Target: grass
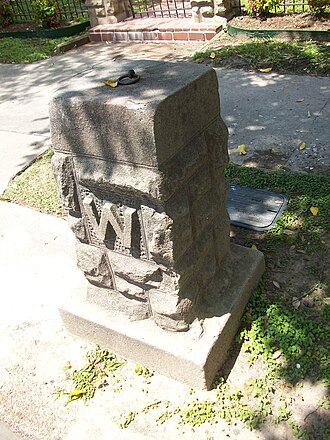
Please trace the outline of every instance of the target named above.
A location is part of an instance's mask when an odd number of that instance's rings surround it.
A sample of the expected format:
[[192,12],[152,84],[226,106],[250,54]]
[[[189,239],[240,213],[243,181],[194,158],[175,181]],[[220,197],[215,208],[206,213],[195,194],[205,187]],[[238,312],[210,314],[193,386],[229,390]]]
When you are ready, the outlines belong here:
[[196,62],[213,62],[214,66],[234,67],[238,65],[249,70],[253,69],[257,70],[271,67],[273,71],[281,73],[294,73],[321,75],[325,76],[330,75],[330,43],[294,41],[286,42],[278,40],[256,40],[236,45],[228,45],[216,50],[208,50],[204,52],[196,52],[193,57]]
[[51,166],[51,159],[53,152],[50,148],[44,155],[40,157],[29,167],[9,183],[8,187],[2,196],[2,198],[11,202],[27,206],[45,213],[62,216],[64,212],[61,201],[58,195],[55,181]]
[[66,37],[54,39],[44,38],[0,38],[0,63],[12,64],[16,63],[21,64],[25,64],[49,58],[54,55],[55,48],[60,44],[69,41],[77,36],[73,37]]

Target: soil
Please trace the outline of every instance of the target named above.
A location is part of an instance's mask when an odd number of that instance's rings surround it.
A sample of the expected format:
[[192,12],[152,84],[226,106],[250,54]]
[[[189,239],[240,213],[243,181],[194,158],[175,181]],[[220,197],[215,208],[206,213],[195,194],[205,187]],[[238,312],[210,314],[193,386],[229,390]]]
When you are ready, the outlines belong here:
[[37,31],[51,29],[58,29],[67,27],[79,23],[79,21],[70,21],[66,20],[59,23],[59,25],[53,28],[42,28],[40,27],[34,22],[15,23],[5,27],[0,27],[0,33],[13,32],[14,32]]
[[318,19],[308,13],[298,13],[296,14],[278,15],[273,15],[263,19],[256,17],[251,17],[247,15],[235,17],[229,22],[232,26],[250,29],[270,29],[279,30],[283,29],[288,30],[299,30],[322,31],[330,31],[330,14],[326,14]]

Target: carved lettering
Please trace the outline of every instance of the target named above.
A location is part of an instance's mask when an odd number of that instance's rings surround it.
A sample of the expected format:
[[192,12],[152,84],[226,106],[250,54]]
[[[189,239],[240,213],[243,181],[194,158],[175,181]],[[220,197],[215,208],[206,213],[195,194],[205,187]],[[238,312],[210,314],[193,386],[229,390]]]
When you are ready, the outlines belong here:
[[110,202],[105,202],[102,208],[100,216],[97,210],[92,196],[88,195],[83,200],[85,211],[90,221],[92,227],[98,239],[103,241],[106,240],[108,227],[110,225],[116,237],[120,239],[124,247],[130,251],[132,250],[133,232],[133,216],[136,212],[136,209],[128,207],[123,207],[122,218],[119,214],[116,205]]

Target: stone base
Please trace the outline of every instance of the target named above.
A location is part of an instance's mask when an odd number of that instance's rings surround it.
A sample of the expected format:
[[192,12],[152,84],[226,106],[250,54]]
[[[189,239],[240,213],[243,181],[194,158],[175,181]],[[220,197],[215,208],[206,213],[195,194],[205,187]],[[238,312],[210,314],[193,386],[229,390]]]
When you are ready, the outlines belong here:
[[231,245],[231,256],[227,266],[210,288],[210,294],[202,316],[195,320],[187,332],[167,332],[158,327],[151,318],[132,322],[114,310],[110,303],[108,308],[99,301],[91,301],[91,294],[81,292],[74,294],[60,311],[63,320],[68,330],[76,335],[107,348],[129,360],[140,363],[152,370],[195,387],[210,389],[215,376],[227,356],[227,352],[238,329],[241,317],[252,291],[256,288],[265,268],[264,258],[261,252],[235,245]]

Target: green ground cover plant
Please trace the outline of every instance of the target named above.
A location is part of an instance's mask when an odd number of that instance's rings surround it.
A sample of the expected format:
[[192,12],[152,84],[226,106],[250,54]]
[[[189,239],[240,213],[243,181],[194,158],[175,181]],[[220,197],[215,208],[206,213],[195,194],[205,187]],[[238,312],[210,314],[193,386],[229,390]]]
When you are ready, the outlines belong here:
[[0,25],[7,26],[14,22],[14,15],[12,11],[8,2],[9,1],[3,0],[1,0],[0,3]]
[[330,6],[328,0],[310,0],[303,2],[300,0],[294,0],[289,3],[279,0],[241,0],[241,7],[246,10],[249,15],[262,17],[263,18],[272,14],[291,13],[305,12],[307,11],[314,15],[318,17],[330,12]]
[[16,63],[21,64],[26,64],[41,60],[46,59],[52,56],[57,45],[69,40],[69,38],[67,37],[55,39],[37,38],[23,38],[25,39],[11,38],[4,38],[0,39],[0,63],[12,64]]
[[56,184],[51,166],[51,159],[53,152],[50,148],[46,153],[35,160],[29,167],[10,182],[7,189],[2,196],[2,198],[11,202],[27,206],[42,212],[55,215],[62,216],[64,215],[64,210],[61,201],[58,196]]
[[308,0],[308,2],[310,9],[311,13],[316,16],[321,16],[326,13],[327,7],[329,11],[329,0]]
[[251,70],[266,69],[271,68],[271,71],[282,73],[294,73],[322,75],[326,76],[330,75],[330,43],[327,42],[295,41],[286,42],[278,40],[255,40],[237,45],[227,45],[215,50],[208,50],[204,52],[195,52],[193,59],[197,62],[205,62],[218,67],[234,67],[238,65],[244,69]]
[[108,384],[107,379],[114,376],[116,372],[126,361],[118,358],[111,352],[98,346],[97,346],[95,350],[91,351],[86,354],[86,365],[79,369],[73,369],[70,362],[65,365],[64,369],[67,373],[68,380],[73,384],[73,388],[70,390],[61,389],[56,391],[56,397],[58,398],[63,395],[67,396],[66,404],[78,399],[81,399],[85,401],[90,400],[94,396],[96,389],[102,389]]
[[281,0],[247,0],[245,4],[246,9],[249,15],[256,16],[260,16],[262,17],[269,14],[271,10],[272,10],[277,6],[279,5],[280,1]]
[[50,27],[54,27],[58,25],[60,21],[60,15],[61,11],[57,2],[53,0],[35,0],[32,4],[34,20],[40,27],[46,28]]
[[54,55],[54,51],[59,44],[70,41],[73,38],[77,38],[76,37],[65,37],[53,39],[47,38],[14,38],[8,37],[4,38],[0,38],[0,63],[12,64],[16,63],[21,64],[26,64],[46,59]]

